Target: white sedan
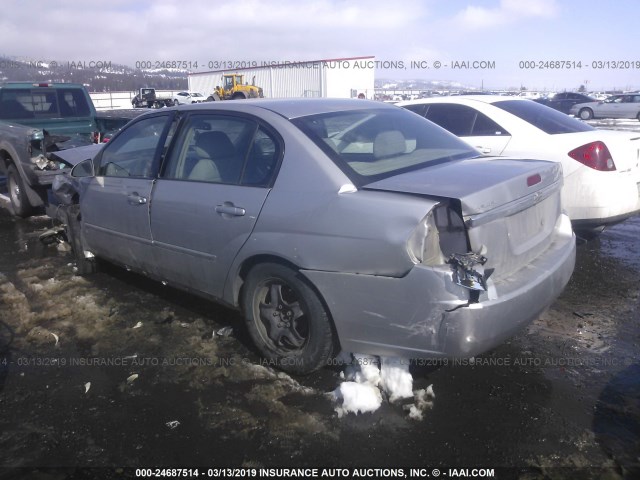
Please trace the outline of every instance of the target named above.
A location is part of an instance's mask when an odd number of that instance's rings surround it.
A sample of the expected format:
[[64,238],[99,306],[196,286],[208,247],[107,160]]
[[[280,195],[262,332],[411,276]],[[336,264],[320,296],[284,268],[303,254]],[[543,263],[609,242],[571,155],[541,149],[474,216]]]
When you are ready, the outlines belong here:
[[182,91],[184,92],[179,92],[173,95],[173,101],[174,105],[190,104],[195,103],[201,103],[205,101],[205,97],[201,93]]
[[571,219],[577,234],[586,239],[596,236],[607,226],[617,223],[640,212],[640,134],[619,131],[598,130],[576,119],[530,100],[498,96],[481,95],[424,99],[396,104],[426,118],[455,134],[485,155],[518,157],[551,160],[563,164],[564,184],[562,196],[563,207]]

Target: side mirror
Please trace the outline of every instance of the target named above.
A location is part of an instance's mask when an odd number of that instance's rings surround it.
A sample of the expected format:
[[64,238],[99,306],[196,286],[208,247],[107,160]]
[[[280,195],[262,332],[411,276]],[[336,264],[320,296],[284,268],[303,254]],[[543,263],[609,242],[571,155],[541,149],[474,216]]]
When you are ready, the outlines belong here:
[[94,177],[94,170],[93,163],[92,159],[86,159],[73,167],[70,173],[71,177],[79,178]]

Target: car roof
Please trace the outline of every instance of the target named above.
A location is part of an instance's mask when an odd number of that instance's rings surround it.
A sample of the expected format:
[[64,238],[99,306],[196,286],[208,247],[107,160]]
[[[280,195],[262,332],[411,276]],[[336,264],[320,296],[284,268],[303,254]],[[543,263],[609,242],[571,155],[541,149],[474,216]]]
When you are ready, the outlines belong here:
[[381,102],[358,99],[312,98],[292,99],[265,99],[239,100],[216,102],[210,102],[172,107],[182,111],[215,110],[228,111],[247,112],[253,109],[262,109],[271,111],[288,119],[311,115],[334,112],[359,110],[382,109],[395,109],[396,107]]

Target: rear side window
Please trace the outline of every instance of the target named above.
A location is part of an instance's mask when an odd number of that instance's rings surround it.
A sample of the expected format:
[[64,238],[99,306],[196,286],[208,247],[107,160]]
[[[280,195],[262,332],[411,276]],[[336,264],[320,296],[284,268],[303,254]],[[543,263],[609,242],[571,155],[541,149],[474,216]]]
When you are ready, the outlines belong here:
[[168,179],[264,187],[270,184],[282,151],[278,141],[253,119],[215,114],[194,114],[187,119],[175,144],[172,148],[162,177]]
[[548,134],[561,134],[596,130],[589,125],[556,110],[533,101],[507,100],[493,103],[493,105],[514,115],[527,122]]
[[49,88],[27,89],[8,89],[1,90],[0,97],[0,118],[5,119],[54,118],[87,117],[91,115],[91,111],[84,93],[81,89],[67,88],[53,89]]
[[471,107],[465,105],[451,104],[430,104],[426,118],[460,137],[475,136],[493,136],[510,135],[507,131],[494,121],[482,113]]

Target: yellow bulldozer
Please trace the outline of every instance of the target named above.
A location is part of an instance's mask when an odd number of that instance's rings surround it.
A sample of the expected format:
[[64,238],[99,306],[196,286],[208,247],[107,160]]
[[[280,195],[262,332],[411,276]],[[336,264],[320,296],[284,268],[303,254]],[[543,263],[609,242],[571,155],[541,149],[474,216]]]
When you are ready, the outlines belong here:
[[263,89],[259,87],[255,86],[255,75],[253,78],[253,85],[244,84],[244,75],[238,74],[222,74],[222,86],[216,86],[214,92],[206,99],[208,101],[232,100],[254,98],[263,98]]

